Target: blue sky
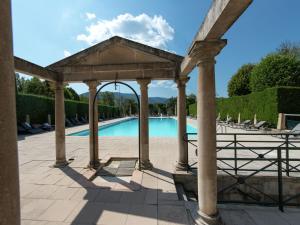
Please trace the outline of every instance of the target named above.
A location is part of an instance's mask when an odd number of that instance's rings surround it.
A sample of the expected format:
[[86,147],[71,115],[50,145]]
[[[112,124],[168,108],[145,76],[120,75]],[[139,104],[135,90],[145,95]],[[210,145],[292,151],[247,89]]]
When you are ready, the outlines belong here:
[[[54,62],[69,54],[73,54],[115,34],[122,35],[150,45],[172,51],[184,56],[208,10],[212,0],[191,0],[187,1],[177,0],[71,0],[12,0],[14,47],[14,54],[39,65],[45,66]],[[223,37],[228,39],[228,44],[217,58],[216,71],[216,91],[219,96],[227,96],[227,83],[230,78],[242,64],[257,62],[268,53],[274,51],[283,41],[300,42],[300,0],[254,0],[249,8]],[[154,82],[149,87],[149,96],[157,96],[168,97],[178,95],[175,86],[172,82]],[[196,93],[197,70],[194,70],[190,75],[191,79],[187,87],[187,93]],[[88,92],[88,87],[83,84],[70,84],[79,93]],[[121,87],[121,92],[130,92],[126,88]],[[138,87],[134,82],[130,82],[137,91]]]

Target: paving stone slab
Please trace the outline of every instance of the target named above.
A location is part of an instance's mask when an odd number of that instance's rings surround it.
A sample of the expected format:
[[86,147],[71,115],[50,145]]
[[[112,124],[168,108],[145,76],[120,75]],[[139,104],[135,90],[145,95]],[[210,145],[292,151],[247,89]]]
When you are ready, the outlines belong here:
[[124,160],[120,161],[120,163],[119,168],[135,168],[136,162],[136,160]]
[[112,176],[116,175],[118,169],[116,168],[105,167],[101,169],[98,173],[98,175],[103,176]]
[[116,176],[132,176],[134,169],[135,168],[120,168],[122,167],[118,168],[117,173],[116,171]]

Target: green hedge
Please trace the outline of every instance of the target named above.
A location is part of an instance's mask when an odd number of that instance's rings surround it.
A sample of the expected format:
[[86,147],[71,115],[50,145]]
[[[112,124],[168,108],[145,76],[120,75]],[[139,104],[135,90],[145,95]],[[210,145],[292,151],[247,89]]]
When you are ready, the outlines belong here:
[[[268,88],[261,92],[255,92],[248,95],[240,96],[236,96],[229,98],[217,98],[217,114],[220,113],[221,115],[221,119],[224,120],[228,113],[236,122],[240,112],[241,114],[241,120],[252,119],[256,113],[258,121],[263,120],[268,121],[272,126],[276,126],[278,118],[278,113],[283,113],[300,114],[300,88],[294,87],[278,87],[276,88]],[[196,105],[194,104],[189,106],[190,116],[196,116]]]
[[[17,96],[17,118],[18,122],[24,122],[26,118],[26,114],[30,116],[31,123],[43,123],[47,121],[48,114],[52,115],[51,116],[52,123],[54,123],[54,114],[55,116],[54,109],[55,111],[54,104],[54,99],[42,96],[27,94],[22,94],[18,93]],[[70,100],[65,100],[65,111],[66,117],[72,118],[76,116],[76,113],[79,117],[81,116],[85,117],[89,115],[88,109],[89,111],[89,106],[87,102],[82,102]],[[118,107],[105,106],[105,105],[98,105],[99,115],[103,118],[114,118],[120,115]]]

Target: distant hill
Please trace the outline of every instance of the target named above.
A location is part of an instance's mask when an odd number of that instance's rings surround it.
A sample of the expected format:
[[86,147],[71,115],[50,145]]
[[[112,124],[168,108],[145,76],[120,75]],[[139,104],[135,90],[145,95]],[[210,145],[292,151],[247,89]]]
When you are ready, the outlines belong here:
[[[134,99],[132,100],[136,101],[136,98],[134,94],[126,93],[111,92],[109,93],[113,93],[116,99],[118,100],[119,98],[126,99]],[[168,98],[160,97],[149,97],[149,103],[152,104],[159,104],[157,103],[165,104],[168,100]],[[82,94],[79,96],[84,96],[88,98],[89,94],[88,92]],[[98,99],[101,98],[101,93],[98,95]]]

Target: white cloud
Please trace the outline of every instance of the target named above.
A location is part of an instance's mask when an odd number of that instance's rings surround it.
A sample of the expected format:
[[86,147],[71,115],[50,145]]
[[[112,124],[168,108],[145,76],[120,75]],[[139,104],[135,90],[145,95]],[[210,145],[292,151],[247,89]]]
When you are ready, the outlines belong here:
[[168,80],[159,80],[157,81],[152,81],[149,86],[151,88],[164,88],[177,89],[177,85],[174,81]]
[[71,54],[69,51],[65,50],[64,51],[64,57],[68,57],[72,55]]
[[88,20],[92,20],[96,18],[96,14],[87,12],[85,15],[87,19]]
[[148,45],[159,48],[166,48],[169,41],[173,40],[174,36],[174,30],[162,16],[155,15],[152,17],[144,13],[137,16],[133,16],[132,14],[126,13],[117,16],[111,20],[99,20],[95,23],[93,23],[86,27],[87,33],[78,35],[77,40],[86,42],[87,44],[92,45],[107,39],[113,36],[119,36]]

